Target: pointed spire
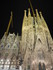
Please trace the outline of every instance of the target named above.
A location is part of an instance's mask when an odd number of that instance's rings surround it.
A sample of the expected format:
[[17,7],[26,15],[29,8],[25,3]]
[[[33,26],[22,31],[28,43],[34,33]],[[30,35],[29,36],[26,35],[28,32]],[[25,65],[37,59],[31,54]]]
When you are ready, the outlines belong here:
[[40,17],[43,18],[42,13],[43,12],[38,12],[40,13]]
[[38,12],[40,13],[40,17],[45,28],[46,26],[48,29],[47,24],[43,16],[42,17],[42,12]]
[[36,16],[39,18],[38,10],[36,8]]
[[24,10],[24,15],[26,18],[26,10]]
[[41,19],[45,22],[44,17],[43,17],[41,12],[39,12],[40,14]]
[[41,16],[42,14],[41,10],[40,12],[39,12]]
[[26,16],[27,11],[25,9],[24,11],[24,15],[22,27],[22,32],[24,28],[26,25],[27,27],[27,14]]
[[28,10],[28,16],[31,16],[30,9],[29,7]]

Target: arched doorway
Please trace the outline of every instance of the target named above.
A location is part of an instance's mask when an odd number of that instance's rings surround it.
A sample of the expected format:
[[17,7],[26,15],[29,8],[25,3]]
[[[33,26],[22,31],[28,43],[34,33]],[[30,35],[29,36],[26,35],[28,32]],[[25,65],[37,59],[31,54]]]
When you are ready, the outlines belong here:
[[38,66],[39,70],[42,70],[41,62],[40,61]]
[[43,65],[42,70],[46,70],[45,64],[43,62]]

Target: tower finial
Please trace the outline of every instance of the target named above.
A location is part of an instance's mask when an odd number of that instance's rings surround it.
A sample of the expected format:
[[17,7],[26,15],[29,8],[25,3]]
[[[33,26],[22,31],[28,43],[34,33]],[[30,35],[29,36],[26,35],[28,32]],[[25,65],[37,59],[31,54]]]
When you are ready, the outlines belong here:
[[28,16],[31,16],[30,9],[29,7],[28,10]]
[[39,14],[40,12],[40,17],[42,17],[42,12],[40,10]]
[[24,10],[24,15],[26,18],[26,10]]
[[42,14],[42,12],[38,12],[40,13],[40,17],[45,28],[46,26],[48,29],[47,24]]
[[36,8],[36,16],[39,17],[38,10]]

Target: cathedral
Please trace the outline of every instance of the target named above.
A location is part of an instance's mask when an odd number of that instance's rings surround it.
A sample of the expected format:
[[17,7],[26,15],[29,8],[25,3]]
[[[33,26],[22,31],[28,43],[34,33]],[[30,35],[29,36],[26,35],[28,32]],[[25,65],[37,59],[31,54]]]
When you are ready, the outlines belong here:
[[6,37],[5,33],[4,36],[1,38],[0,43],[0,70],[53,70],[53,40],[52,38],[48,27],[46,21],[45,21],[43,16],[41,12],[38,12],[37,8],[36,10],[36,14],[34,14],[34,16],[31,15],[30,8],[28,8],[28,15],[26,14],[27,12],[27,10],[24,10],[24,14],[22,26],[22,33],[20,37],[18,34],[18,32],[16,36],[14,32],[13,34],[9,33]]

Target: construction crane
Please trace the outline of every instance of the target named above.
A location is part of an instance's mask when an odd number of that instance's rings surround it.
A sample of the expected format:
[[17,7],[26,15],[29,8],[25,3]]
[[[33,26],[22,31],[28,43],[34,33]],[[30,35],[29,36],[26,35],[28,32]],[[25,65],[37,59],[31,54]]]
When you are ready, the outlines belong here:
[[11,10],[11,14],[9,22],[7,29],[5,33],[6,37],[8,34],[8,32],[11,24],[11,22],[13,27],[12,17],[13,15]]
[[32,4],[30,0],[29,1],[32,12],[34,18],[35,20],[35,12],[34,12]]

